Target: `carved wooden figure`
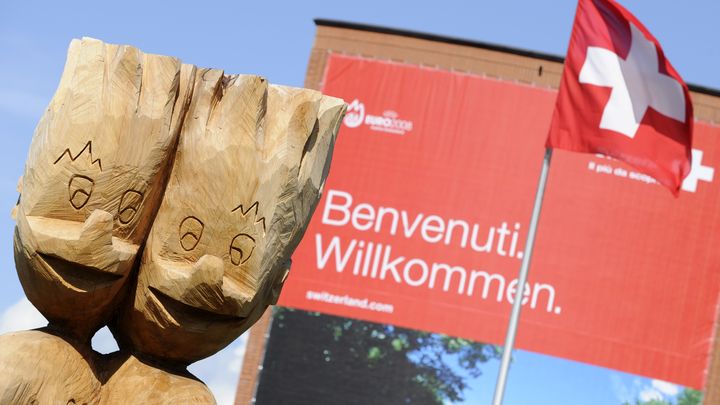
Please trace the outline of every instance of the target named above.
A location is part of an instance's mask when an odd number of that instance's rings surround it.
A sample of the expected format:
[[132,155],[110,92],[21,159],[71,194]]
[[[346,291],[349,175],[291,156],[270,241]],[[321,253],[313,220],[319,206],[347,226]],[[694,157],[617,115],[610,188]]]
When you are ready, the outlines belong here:
[[[102,404],[125,403],[215,403],[207,387],[187,372],[186,365],[217,352],[249,328],[277,298],[290,268],[290,256],[302,237],[319,199],[329,168],[334,141],[346,108],[343,101],[310,90],[271,85],[257,75],[227,75],[217,69],[198,69],[169,57],[145,54],[129,46],[108,45],[92,38],[72,41],[60,84],[33,137],[16,209],[15,257],[18,274],[28,298],[51,323],[45,329],[0,335],[0,403],[73,403]],[[117,338],[121,351],[105,356],[92,351],[89,341],[94,332],[107,323]]]
[[36,330],[10,333],[0,336],[0,404],[21,404],[25,405],[56,404],[98,404],[101,398],[102,383],[97,362],[101,359],[86,345],[73,342],[46,330]]
[[98,403],[103,405],[122,404],[214,404],[215,400],[212,394],[204,384],[186,370],[182,369],[169,369],[163,365],[144,362],[125,351],[110,355],[103,365],[104,372],[108,379],[104,383],[101,390],[101,397]]
[[108,45],[94,39],[82,39],[71,43],[65,68],[58,89],[38,125],[31,144],[23,181],[15,237],[15,258],[18,274],[27,296],[54,327],[81,340],[87,340],[107,321],[117,304],[160,201],[169,164],[174,154],[181,122],[184,117],[191,83],[194,77],[194,67],[182,64],[175,58],[145,54],[129,46]]
[[193,97],[182,132],[175,162],[161,206],[150,233],[140,265],[137,286],[132,304],[127,306],[114,329],[121,344],[149,357],[187,364],[215,353],[237,337],[256,321],[268,305],[275,302],[290,265],[290,255],[300,240],[318,200],[329,163],[329,154],[345,107],[341,100],[322,96],[319,92],[269,85],[261,76],[224,76],[221,70],[201,70],[197,72]]

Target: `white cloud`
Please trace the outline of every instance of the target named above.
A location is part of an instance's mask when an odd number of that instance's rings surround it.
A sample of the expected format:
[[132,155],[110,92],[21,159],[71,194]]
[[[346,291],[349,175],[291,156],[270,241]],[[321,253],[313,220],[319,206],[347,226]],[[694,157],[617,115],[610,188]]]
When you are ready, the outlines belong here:
[[638,400],[644,402],[655,400],[659,401],[676,399],[681,390],[680,386],[660,380],[641,379],[636,377],[631,380],[622,377],[622,374],[613,374],[610,376],[611,382],[611,389],[619,403],[634,403]]
[[17,302],[4,310],[0,316],[0,334],[15,331],[28,330],[46,326],[48,322],[33,305],[29,301],[25,296]]
[[242,337],[240,342],[233,351],[234,357],[228,366],[228,370],[232,373],[238,374],[241,370],[245,352],[246,348],[246,338]]
[[621,378],[618,374],[613,374],[610,376],[611,382],[611,388],[615,396],[619,403],[631,402],[634,401],[634,396],[623,382]]
[[[17,302],[6,309],[0,315],[0,334],[16,331],[29,330],[47,326],[48,323],[46,319],[30,302],[25,296]],[[104,327],[93,336],[92,341],[92,348],[101,353],[110,353],[118,350],[118,346],[108,328]]]
[[247,343],[247,334],[245,334],[230,345],[216,354],[206,359],[200,361],[190,366],[188,370],[205,383],[214,395],[218,405],[233,405],[234,403],[238,382]]
[[641,391],[639,395],[639,399],[644,402],[645,402],[653,400],[662,400],[664,399],[663,394],[659,391],[651,387],[647,387],[642,391]]
[[237,381],[231,383],[228,381],[213,381],[207,384],[209,388],[212,392],[218,405],[230,405],[234,404],[236,395]]
[[680,387],[674,384],[659,380],[652,380],[651,384],[653,388],[667,396],[676,396],[680,391]]

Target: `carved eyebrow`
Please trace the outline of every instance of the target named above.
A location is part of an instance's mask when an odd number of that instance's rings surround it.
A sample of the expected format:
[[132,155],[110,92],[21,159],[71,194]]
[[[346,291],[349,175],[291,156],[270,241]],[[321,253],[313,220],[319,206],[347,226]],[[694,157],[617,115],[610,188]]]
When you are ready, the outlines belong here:
[[[247,217],[252,210],[254,217],[257,218],[259,209],[259,201],[256,201],[245,210],[243,204],[238,205],[237,207],[231,210],[231,212],[240,211],[240,213],[243,217]],[[261,223],[264,234],[266,230],[265,217],[261,217],[263,218],[256,219],[254,223]]]
[[90,157],[91,165],[98,164],[100,171],[102,171],[102,166],[100,158],[94,159],[92,153],[92,141],[88,141],[82,149],[74,156],[73,155],[69,147],[65,149],[61,155],[57,158],[53,164],[56,164],[66,156],[68,156],[72,163],[74,162],[87,150],[89,157]]
[[232,212],[236,212],[234,211],[240,210],[241,214],[245,217],[254,207],[254,214],[257,216],[258,211],[259,207],[259,202],[255,201],[250,207],[245,210],[244,208],[243,210],[243,204],[241,204],[235,208],[230,211]]

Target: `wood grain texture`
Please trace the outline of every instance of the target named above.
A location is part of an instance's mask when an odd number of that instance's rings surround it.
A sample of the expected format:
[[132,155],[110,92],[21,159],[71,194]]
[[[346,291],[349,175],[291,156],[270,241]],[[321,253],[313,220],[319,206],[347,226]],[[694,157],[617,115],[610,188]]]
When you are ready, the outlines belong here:
[[206,385],[187,372],[167,370],[145,362],[129,354],[121,353],[106,359],[104,370],[108,377],[101,390],[99,404],[105,405],[122,404],[165,404],[169,405],[182,404],[215,404],[215,399]]
[[89,349],[70,342],[45,330],[10,333],[0,336],[0,404],[97,404],[100,399],[101,381],[96,368],[97,355]]
[[145,238],[163,193],[164,184],[176,145],[180,126],[189,100],[194,68],[170,57],[144,54],[133,47],[109,45],[90,38],[71,42],[65,69],[58,88],[33,136],[22,184],[15,237],[15,259],[19,277],[28,298],[52,324],[81,339],[88,339],[110,316],[132,269],[139,248]]
[[[290,256],[302,237],[321,195],[335,140],[346,106],[342,100],[324,96],[317,91],[270,85],[264,78],[252,75],[227,75],[216,69],[199,69],[170,57],[145,54],[136,49],[86,38],[72,41],[61,81],[33,136],[25,171],[17,187],[22,196],[12,214],[16,221],[14,250],[17,272],[28,298],[49,321],[49,328],[0,336],[0,403],[112,404],[117,403],[215,403],[207,387],[187,372],[186,365],[219,351],[250,327],[270,305],[275,303],[290,269]],[[91,350],[90,337],[106,323],[118,340],[121,350],[105,357]]]
[[164,198],[150,233],[139,268],[138,281],[132,304],[125,308],[119,322],[113,329],[121,345],[155,358],[187,364],[215,353],[243,333],[276,300],[290,266],[290,255],[299,242],[318,200],[329,166],[332,147],[345,107],[342,100],[323,96],[317,91],[270,85],[261,77],[248,75],[228,76],[219,70],[201,69],[197,73],[192,101],[181,134],[177,153]]

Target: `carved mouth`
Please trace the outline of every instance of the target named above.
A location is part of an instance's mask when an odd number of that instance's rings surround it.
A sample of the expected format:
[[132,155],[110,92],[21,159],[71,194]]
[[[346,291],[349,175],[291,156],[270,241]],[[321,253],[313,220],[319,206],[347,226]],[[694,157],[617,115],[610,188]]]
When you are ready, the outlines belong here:
[[123,275],[106,272],[94,267],[83,265],[65,260],[59,257],[38,252],[37,255],[38,259],[46,268],[50,272],[56,276],[63,282],[74,289],[83,292],[87,292],[108,287],[124,277]]
[[197,308],[179,301],[165,294],[156,288],[152,287],[148,287],[151,298],[165,310],[167,314],[179,325],[185,328],[201,330],[203,331],[209,329],[212,325],[223,324],[237,324],[247,319],[247,317],[241,317],[216,313],[208,310]]

